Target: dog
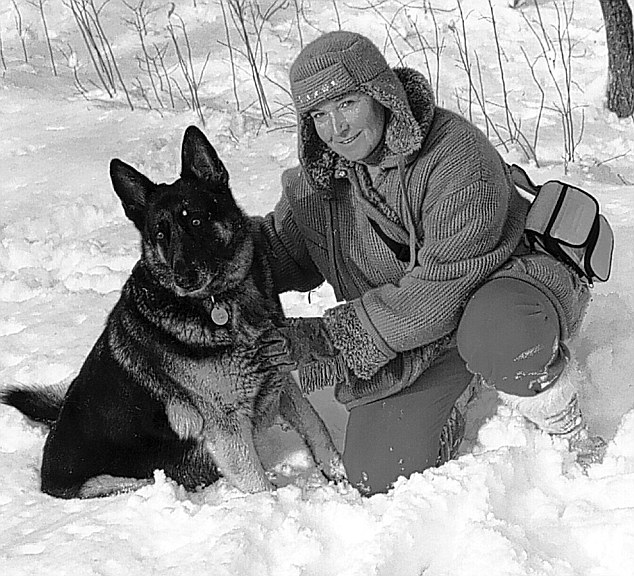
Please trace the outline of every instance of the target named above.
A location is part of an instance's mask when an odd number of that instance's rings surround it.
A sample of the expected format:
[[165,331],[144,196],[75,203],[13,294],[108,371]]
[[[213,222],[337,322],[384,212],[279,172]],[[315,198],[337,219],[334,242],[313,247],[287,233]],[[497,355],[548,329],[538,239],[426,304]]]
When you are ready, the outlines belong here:
[[181,177],[171,184],[155,184],[131,166],[115,158],[110,162],[110,175],[125,212],[141,234],[141,256],[127,280],[101,334],[74,380],[66,390],[54,387],[38,388],[9,387],[2,393],[2,402],[51,427],[44,446],[41,473],[41,491],[59,498],[99,497],[130,491],[150,483],[157,468],[190,491],[223,478],[246,493],[273,489],[257,454],[254,439],[280,416],[296,429],[306,443],[323,474],[332,481],[346,478],[341,458],[321,418],[301,392],[290,374],[292,363],[283,353],[289,350],[278,328],[285,322],[280,300],[274,291],[266,247],[258,232],[257,219],[248,217],[236,203],[229,186],[229,174],[211,144],[199,129],[191,125],[183,135]]

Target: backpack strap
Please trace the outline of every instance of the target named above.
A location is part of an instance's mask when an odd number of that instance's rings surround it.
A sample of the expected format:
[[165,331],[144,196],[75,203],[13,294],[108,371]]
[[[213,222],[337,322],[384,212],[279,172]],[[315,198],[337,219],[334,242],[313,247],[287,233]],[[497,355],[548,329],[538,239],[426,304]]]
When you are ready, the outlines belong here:
[[536,197],[542,187],[540,186],[536,185],[530,178],[523,168],[515,164],[508,166],[514,184],[518,187]]

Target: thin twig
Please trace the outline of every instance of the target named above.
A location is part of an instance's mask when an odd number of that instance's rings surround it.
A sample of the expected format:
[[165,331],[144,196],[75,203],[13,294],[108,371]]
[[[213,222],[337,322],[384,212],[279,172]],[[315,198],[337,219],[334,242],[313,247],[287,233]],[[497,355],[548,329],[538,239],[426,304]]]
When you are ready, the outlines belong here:
[[22,16],[15,0],[11,0],[15,11],[14,18],[17,32],[20,39],[24,57],[24,61],[28,64],[29,58],[26,46],[26,30],[23,25]]

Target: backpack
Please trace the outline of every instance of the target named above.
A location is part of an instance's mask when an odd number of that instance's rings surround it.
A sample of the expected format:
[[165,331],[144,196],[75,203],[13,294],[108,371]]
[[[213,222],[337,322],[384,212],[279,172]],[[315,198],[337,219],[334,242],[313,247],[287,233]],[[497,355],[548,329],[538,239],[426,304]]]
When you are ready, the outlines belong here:
[[509,166],[514,184],[534,197],[526,219],[525,234],[531,248],[544,251],[570,266],[582,277],[586,278],[591,284],[595,281],[606,282],[610,276],[614,245],[614,235],[608,220],[600,213],[598,201],[588,192],[557,180],[548,181],[541,185],[534,184],[523,169],[516,165]]

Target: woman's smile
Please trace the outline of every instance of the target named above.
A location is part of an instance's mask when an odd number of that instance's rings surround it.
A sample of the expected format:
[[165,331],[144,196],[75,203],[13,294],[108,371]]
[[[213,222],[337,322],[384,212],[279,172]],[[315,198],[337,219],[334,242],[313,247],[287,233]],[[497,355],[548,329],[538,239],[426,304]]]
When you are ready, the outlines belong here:
[[347,145],[353,142],[360,134],[361,133],[359,133],[354,136],[346,139],[344,140],[340,140],[338,143],[338,144],[343,145]]

